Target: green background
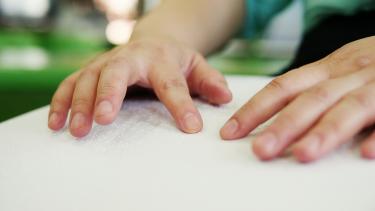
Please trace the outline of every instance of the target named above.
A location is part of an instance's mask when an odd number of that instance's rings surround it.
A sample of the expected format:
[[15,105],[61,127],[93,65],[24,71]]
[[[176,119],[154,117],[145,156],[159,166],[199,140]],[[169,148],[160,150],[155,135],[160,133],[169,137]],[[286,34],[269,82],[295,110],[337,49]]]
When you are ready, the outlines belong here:
[[[52,96],[58,85],[66,76],[75,71],[89,60],[99,53],[109,49],[109,45],[103,41],[95,41],[70,36],[51,33],[35,33],[24,31],[10,31],[0,30],[0,49],[13,48],[37,47],[44,49],[51,58],[47,66],[42,69],[36,70],[29,70],[5,67],[0,67],[0,94],[1,98],[0,109],[0,122],[42,106],[49,104]],[[251,56],[230,56],[219,53],[209,57],[209,63],[221,71],[226,74],[230,74],[265,75],[274,73],[287,64],[286,59],[278,59],[258,58],[249,54]]]

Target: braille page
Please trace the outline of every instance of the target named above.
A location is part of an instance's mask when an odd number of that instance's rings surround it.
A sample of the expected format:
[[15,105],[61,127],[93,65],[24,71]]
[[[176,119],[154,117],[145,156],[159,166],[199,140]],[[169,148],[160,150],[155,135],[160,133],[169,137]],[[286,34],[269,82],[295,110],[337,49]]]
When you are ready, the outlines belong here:
[[272,162],[260,162],[249,149],[253,134],[238,141],[223,142],[219,136],[219,130],[226,120],[245,102],[271,79],[266,78],[250,77],[228,77],[229,83],[234,95],[233,103],[222,106],[212,106],[199,100],[195,101],[204,119],[204,128],[201,133],[189,135],[177,130],[170,115],[161,103],[153,100],[127,100],[114,124],[105,127],[96,125],[88,136],[79,140],[72,137],[66,129],[55,134],[46,127],[48,107],[43,108],[0,124],[0,211],[7,211],[121,211],[125,210],[134,211],[229,211],[272,211],[276,210],[301,211],[351,211],[355,210],[368,211],[375,211],[375,163],[361,159],[355,145],[348,145],[316,163],[305,165],[297,163],[293,158],[286,156]]

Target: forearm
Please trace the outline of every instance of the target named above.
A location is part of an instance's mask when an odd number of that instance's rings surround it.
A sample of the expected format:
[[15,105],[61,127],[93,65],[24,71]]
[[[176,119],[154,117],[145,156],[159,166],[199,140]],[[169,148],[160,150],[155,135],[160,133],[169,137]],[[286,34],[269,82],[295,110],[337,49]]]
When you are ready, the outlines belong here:
[[238,31],[242,24],[244,17],[245,9],[244,4],[244,0],[189,0],[164,0],[156,9],[139,21],[133,33],[131,40],[156,37],[167,38],[173,39],[183,43],[205,55],[213,51],[225,42]]

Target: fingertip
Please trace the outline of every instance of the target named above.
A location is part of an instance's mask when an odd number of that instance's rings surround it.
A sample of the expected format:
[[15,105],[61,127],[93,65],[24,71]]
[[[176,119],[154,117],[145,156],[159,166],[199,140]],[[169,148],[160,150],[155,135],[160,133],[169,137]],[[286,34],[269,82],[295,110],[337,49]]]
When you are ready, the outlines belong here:
[[113,123],[115,118],[111,115],[103,115],[101,116],[95,116],[95,122],[100,125],[108,125],[112,123]]
[[227,141],[234,140],[232,139],[231,138],[222,127],[219,132],[221,139]]
[[317,153],[305,146],[301,144],[300,144],[293,147],[292,152],[293,156],[295,157],[298,162],[303,163],[309,163],[314,161],[318,159],[319,157]]
[[232,140],[236,138],[236,134],[239,129],[239,124],[237,120],[233,118],[231,118],[231,119],[227,121],[223,127],[221,128],[220,133],[221,138],[225,140]]
[[251,149],[250,149],[256,156],[259,160],[263,161],[267,161],[272,160],[272,157],[271,157],[264,153],[262,148],[258,143],[254,142],[251,145]]
[[91,130],[84,127],[78,128],[74,128],[70,127],[70,131],[71,135],[77,138],[81,138],[86,136],[89,132]]
[[75,137],[80,138],[86,136],[89,132],[91,128],[91,124],[89,120],[84,114],[80,113],[75,113],[77,114],[74,114],[71,120],[69,129],[71,134]]
[[48,126],[51,130],[56,131],[60,130],[64,125],[65,121],[63,117],[61,116],[63,115],[61,115],[56,112],[52,112],[49,116],[48,121]]
[[206,96],[211,103],[218,104],[224,104],[229,103],[232,99],[232,93],[229,89],[225,82],[217,81],[213,81],[215,82],[208,82],[207,87],[207,88],[205,91],[205,93],[201,93]]
[[113,105],[110,101],[106,100],[104,100],[100,102],[96,106],[94,114],[95,122],[96,122],[101,125],[107,125],[113,122],[115,118],[114,110],[114,106]]
[[220,104],[229,103],[232,99],[232,93],[229,88],[226,82],[224,81],[218,81],[217,85],[216,83],[217,95],[217,100],[218,100]]
[[221,104],[225,104],[231,102],[233,98],[232,92],[228,89],[225,89],[224,91],[223,89],[220,97],[220,99],[218,99],[218,103]]
[[191,134],[200,132],[202,130],[203,126],[203,122],[200,116],[200,115],[190,112],[189,112],[185,114],[180,122],[180,127],[183,132]]
[[261,160],[266,161],[274,159],[278,154],[277,147],[277,140],[275,136],[270,133],[265,133],[256,137],[252,144],[252,149],[255,155]]
[[373,144],[368,142],[364,142],[361,146],[361,149],[360,147],[362,157],[368,159],[375,159],[375,144]]

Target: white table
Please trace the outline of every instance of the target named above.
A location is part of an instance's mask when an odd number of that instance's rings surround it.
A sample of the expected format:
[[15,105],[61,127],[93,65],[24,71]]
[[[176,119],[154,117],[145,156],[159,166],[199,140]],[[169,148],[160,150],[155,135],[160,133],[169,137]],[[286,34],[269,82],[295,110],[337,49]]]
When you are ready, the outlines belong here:
[[362,160],[355,147],[346,147],[316,163],[308,165],[301,165],[291,158],[283,158],[270,163],[259,162],[251,152],[249,142],[251,136],[236,142],[225,142],[219,139],[218,131],[227,118],[270,79],[264,78],[229,77],[229,82],[234,92],[234,101],[226,106],[214,107],[201,102],[197,102],[205,123],[204,129],[200,134],[188,135],[177,130],[169,114],[159,102],[147,100],[126,102],[116,122],[108,127],[95,126],[89,137],[79,140],[70,136],[67,130],[55,134],[46,128],[47,107],[32,112],[0,124],[0,211],[7,211],[101,211],[105,210],[112,211],[126,210],[133,211],[212,211],[228,210],[239,211],[297,210],[358,211],[375,211],[375,162]]

